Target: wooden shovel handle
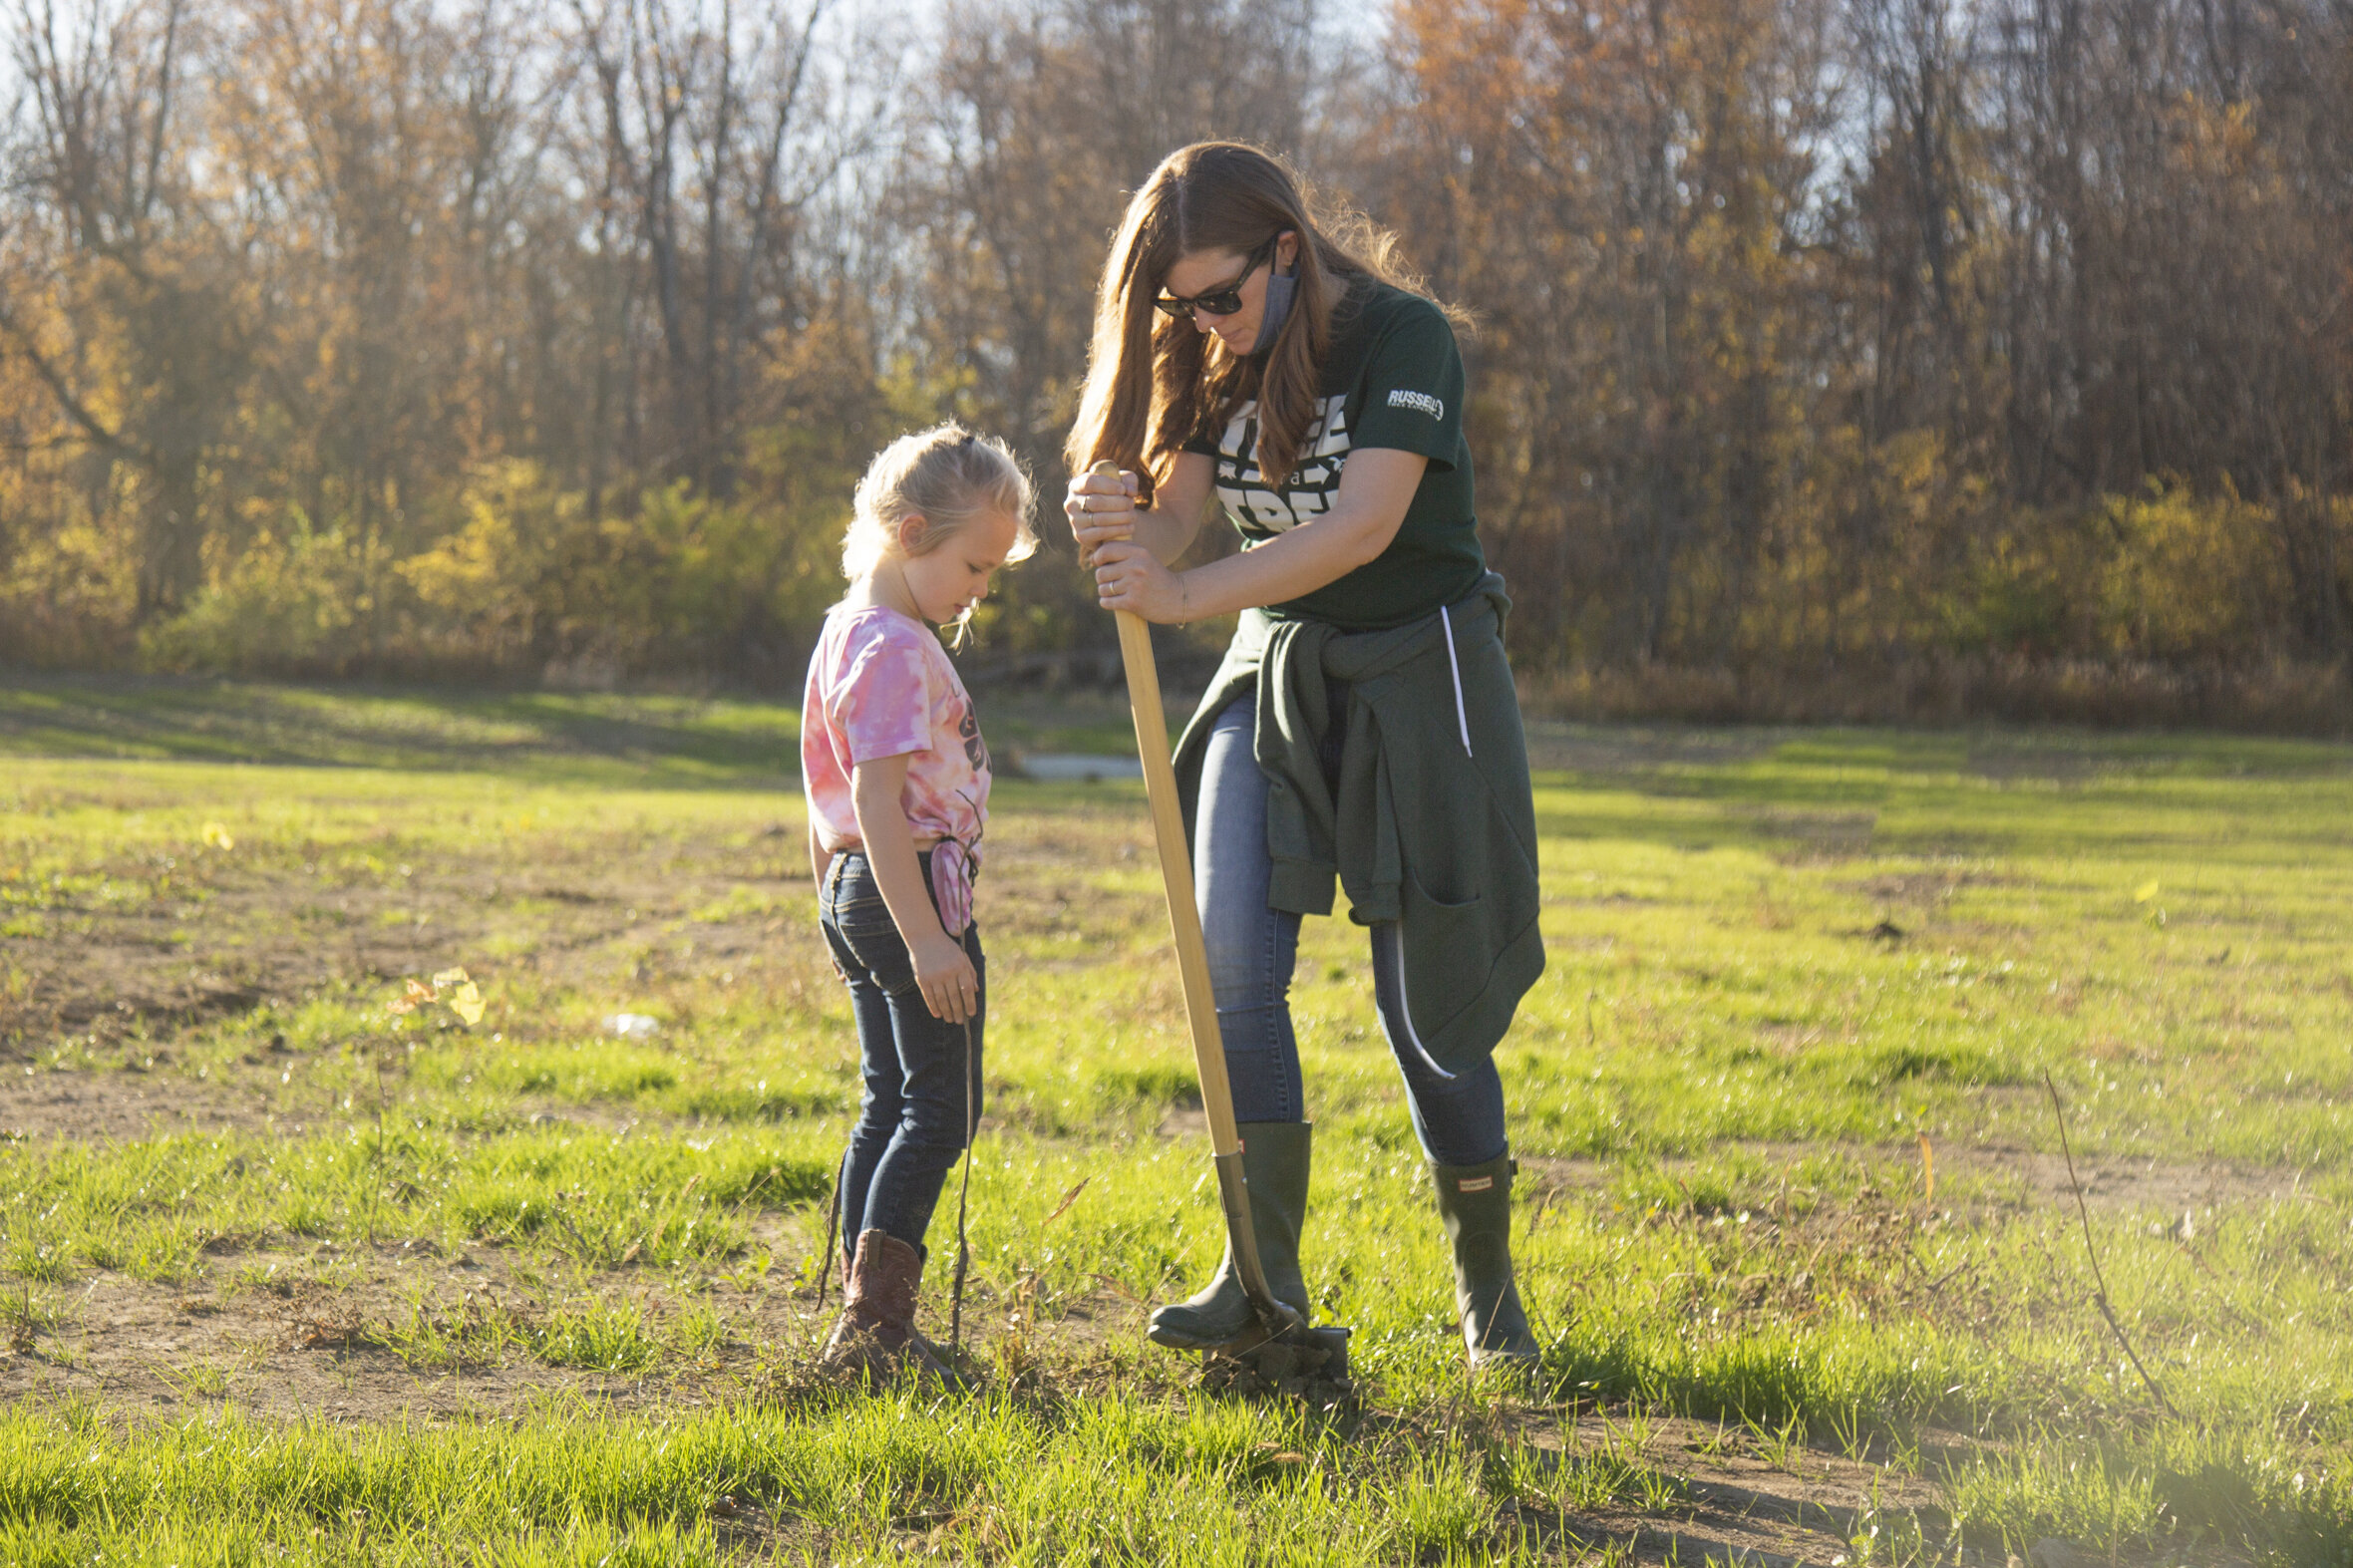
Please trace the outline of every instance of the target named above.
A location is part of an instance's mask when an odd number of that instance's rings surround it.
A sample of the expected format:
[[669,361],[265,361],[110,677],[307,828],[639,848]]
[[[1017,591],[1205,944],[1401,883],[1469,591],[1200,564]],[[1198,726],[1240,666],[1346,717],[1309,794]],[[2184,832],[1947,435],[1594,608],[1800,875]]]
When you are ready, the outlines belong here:
[[[1296,1311],[1272,1295],[1257,1251],[1238,1134],[1195,898],[1188,846],[1175,780],[1167,727],[1148,622],[1130,612],[1115,613],[1183,996],[1222,1208],[1237,1274],[1260,1324],[1247,1343],[1308,1332]],[[1107,460],[1092,466],[1094,475],[1118,477],[1119,466]]]
[[[1214,1157],[1238,1153],[1240,1146],[1196,902],[1189,853],[1174,773],[1165,713],[1148,623],[1132,612],[1118,611],[1115,615],[1185,1007]],[[1121,470],[1107,459],[1093,466],[1092,474],[1117,478]]]

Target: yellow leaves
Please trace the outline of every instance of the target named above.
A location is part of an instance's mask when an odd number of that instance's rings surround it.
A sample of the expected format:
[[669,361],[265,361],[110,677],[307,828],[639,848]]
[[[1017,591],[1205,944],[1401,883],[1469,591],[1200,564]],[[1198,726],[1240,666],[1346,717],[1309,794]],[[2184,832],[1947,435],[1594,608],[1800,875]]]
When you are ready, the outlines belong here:
[[404,1016],[420,1008],[438,1004],[444,1006],[469,1028],[478,1025],[485,1016],[487,1005],[478,986],[463,967],[436,972],[429,985],[410,977],[405,983],[404,993],[387,1004],[387,1011],[396,1017]]
[[478,986],[462,967],[437,973],[433,982],[435,990],[446,992],[442,1000],[469,1028],[479,1024],[485,1012],[485,1004]]
[[2154,879],[2144,883],[2134,891],[2134,900],[2138,903],[2150,903],[2159,896],[2161,889],[2160,881]]
[[203,824],[200,832],[201,840],[205,846],[225,853],[234,850],[234,839],[221,822],[208,821]]
[[466,527],[445,536],[431,549],[398,562],[395,568],[429,605],[461,616],[494,621],[529,611],[529,586],[546,567],[547,551],[558,549],[581,521],[581,497],[563,492],[538,466],[521,460],[489,464],[473,471],[463,494]]
[[2244,499],[2226,489],[2217,495],[2186,485],[2168,486],[2153,480],[2136,493],[2106,498],[2101,521],[2117,547],[2082,592],[2095,600],[2101,636],[2114,652],[2140,658],[2188,660],[2223,657],[2262,634],[2264,607],[2293,593],[2273,544],[2289,521],[2277,505]]
[[480,1023],[485,1013],[485,1004],[476,985],[469,980],[448,1002],[452,1009],[469,1028]]

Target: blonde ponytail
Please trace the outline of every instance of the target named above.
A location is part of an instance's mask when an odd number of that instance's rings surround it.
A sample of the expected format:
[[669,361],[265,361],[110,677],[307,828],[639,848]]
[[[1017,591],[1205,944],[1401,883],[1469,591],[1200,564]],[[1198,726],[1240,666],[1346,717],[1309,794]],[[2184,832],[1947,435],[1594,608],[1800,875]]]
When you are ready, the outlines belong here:
[[[1034,553],[1039,542],[1032,519],[1033,485],[1022,464],[1001,442],[974,434],[953,421],[898,438],[875,456],[854,491],[853,516],[842,541],[842,571],[852,583],[865,580],[888,558],[928,555],[980,517],[1001,512],[1014,517],[1017,536],[1004,564],[1013,565]],[[922,519],[923,531],[911,542],[899,538],[900,524],[910,515]],[[960,644],[969,620],[970,610],[958,622],[953,639]]]

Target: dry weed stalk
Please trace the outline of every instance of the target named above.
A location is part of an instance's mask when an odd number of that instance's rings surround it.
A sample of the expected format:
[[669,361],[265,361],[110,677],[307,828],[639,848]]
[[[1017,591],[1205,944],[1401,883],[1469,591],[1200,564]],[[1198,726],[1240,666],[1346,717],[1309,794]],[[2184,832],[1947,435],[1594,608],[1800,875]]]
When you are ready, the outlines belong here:
[[2094,1302],[2141,1379],[2166,1412],[2179,1420],[2180,1412],[2145,1366],[2111,1306],[2088,1215],[2088,1208],[2065,1128],[2063,1103],[2050,1073],[2046,1069],[2044,1078],[2058,1127],[2062,1149],[2076,1201],[2096,1286]]

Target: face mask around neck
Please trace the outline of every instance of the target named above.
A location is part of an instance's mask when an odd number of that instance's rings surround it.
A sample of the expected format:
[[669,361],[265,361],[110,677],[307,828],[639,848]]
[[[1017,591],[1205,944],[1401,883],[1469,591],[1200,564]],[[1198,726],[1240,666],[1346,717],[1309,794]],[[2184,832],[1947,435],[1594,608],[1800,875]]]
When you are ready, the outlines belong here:
[[1298,282],[1295,265],[1292,274],[1269,273],[1259,329],[1250,352],[1253,356],[1271,347],[1291,308]]

